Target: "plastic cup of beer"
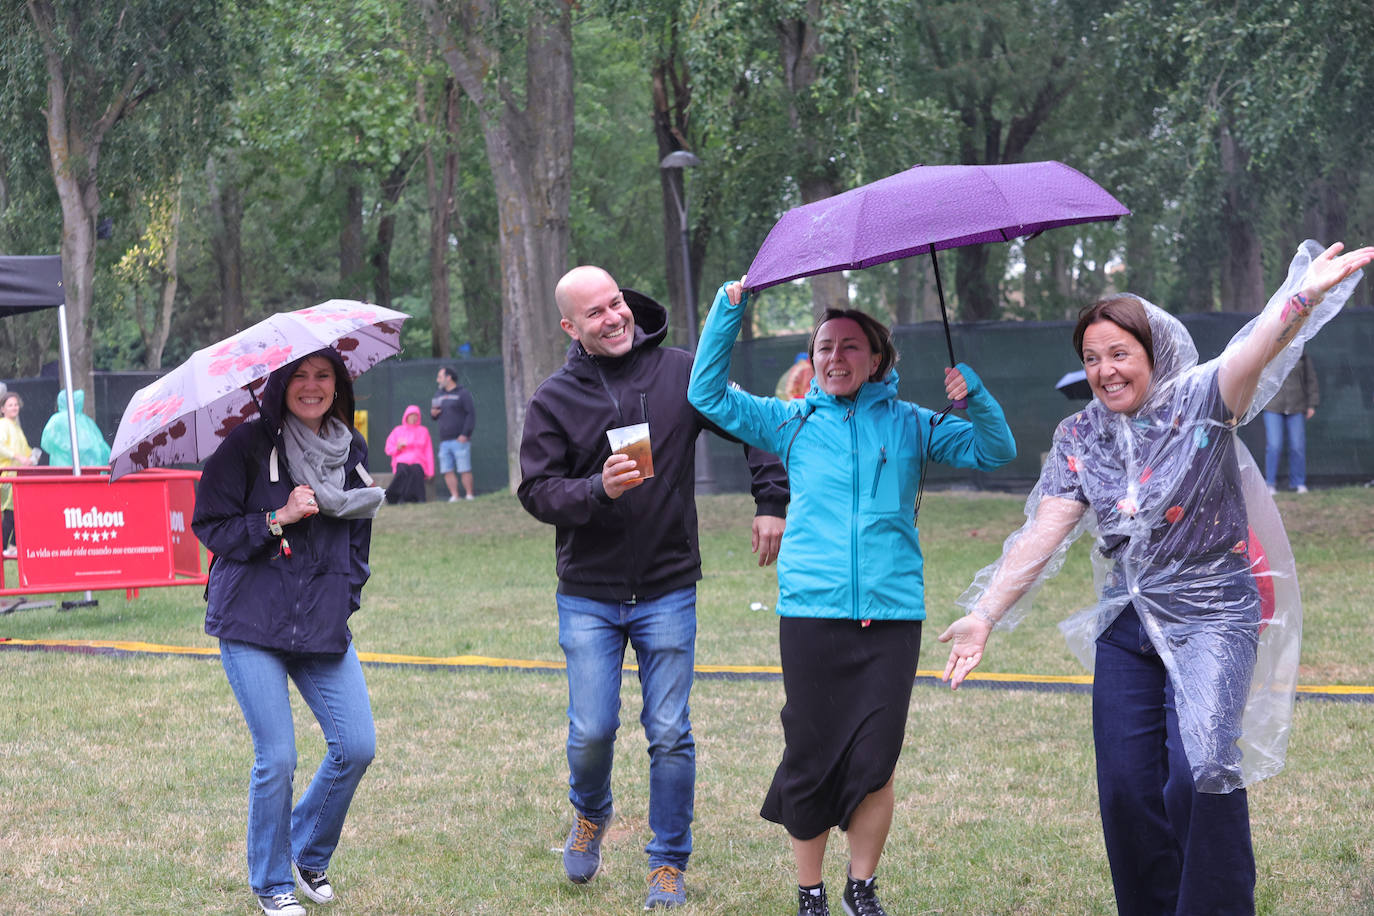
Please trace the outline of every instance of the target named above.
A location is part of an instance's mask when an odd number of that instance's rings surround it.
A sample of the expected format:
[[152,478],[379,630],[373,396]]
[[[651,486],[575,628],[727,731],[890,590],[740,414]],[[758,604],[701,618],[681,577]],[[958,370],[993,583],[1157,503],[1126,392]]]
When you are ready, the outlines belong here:
[[622,454],[634,461],[640,474],[640,480],[653,477],[654,473],[649,426],[646,422],[607,430],[607,435],[610,446],[613,453]]

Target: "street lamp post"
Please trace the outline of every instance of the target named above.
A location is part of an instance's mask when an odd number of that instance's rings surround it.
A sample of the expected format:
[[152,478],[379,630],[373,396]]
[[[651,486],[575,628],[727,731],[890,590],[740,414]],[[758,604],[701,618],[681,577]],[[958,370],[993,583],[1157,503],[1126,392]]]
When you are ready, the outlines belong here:
[[[670,176],[668,183],[673,192],[679,215],[680,243],[682,262],[683,299],[686,313],[687,349],[695,352],[698,336],[698,316],[691,275],[689,230],[684,169],[701,165],[701,160],[688,150],[679,150],[668,154],[660,162],[660,170],[676,170],[681,173],[677,176]],[[715,493],[715,484],[705,432],[698,436],[695,448],[696,490],[701,493]],[[682,186],[682,191],[678,192],[678,181]]]

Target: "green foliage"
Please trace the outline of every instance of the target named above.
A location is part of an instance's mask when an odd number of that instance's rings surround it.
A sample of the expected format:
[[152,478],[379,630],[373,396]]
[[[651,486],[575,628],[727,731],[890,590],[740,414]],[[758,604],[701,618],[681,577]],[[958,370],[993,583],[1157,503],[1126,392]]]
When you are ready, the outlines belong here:
[[[574,6],[576,137],[573,154],[570,260],[607,263],[622,280],[666,299],[662,203],[651,104],[650,68],[669,57],[680,62],[689,98],[683,138],[704,164],[686,174],[701,296],[743,271],[779,214],[800,201],[801,181],[820,174],[842,189],[922,163],[1059,158],[1101,182],[1135,213],[1118,223],[1056,230],[1038,239],[988,249],[1001,318],[1060,318],[1107,288],[1130,288],[1176,310],[1213,307],[1226,245],[1220,215],[1230,189],[1219,164],[1218,131],[1229,129],[1249,157],[1237,180],[1250,199],[1243,218],[1257,230],[1270,283],[1303,236],[1359,242],[1374,233],[1374,173],[1362,149],[1374,121],[1368,48],[1374,45],[1374,22],[1340,0],[1266,0],[1233,8],[1155,0],[947,0],[916,5],[892,0],[588,0]],[[381,213],[379,179],[433,136],[414,112],[419,91],[433,112],[446,67],[410,0],[293,3],[288,0],[149,0],[129,5],[60,0],[57,19],[73,68],[75,117],[90,122],[101,109],[91,86],[146,60],[146,85],[159,85],[113,132],[101,152],[101,215],[113,220],[114,236],[97,244],[96,364],[104,369],[136,366],[142,348],[113,269],[149,228],[146,202],[176,173],[186,176],[178,303],[164,361],[171,364],[221,335],[214,213],[204,174],[207,158],[243,196],[244,291],[249,318],[338,295],[341,166],[358,170],[368,229]],[[44,138],[45,73],[25,3],[0,8],[0,252],[56,252],[62,229]],[[465,100],[452,243],[452,339],[488,356],[501,352],[499,222],[477,109]],[[489,106],[523,103],[524,31],[533,11],[562,8],[561,0],[490,3],[489,15],[453,33],[498,50],[485,74]],[[410,333],[428,329],[425,192],[416,167],[399,204],[391,270],[396,303],[417,314]],[[810,315],[804,286],[771,291],[757,301],[756,330],[766,334],[805,329]],[[778,29],[804,23],[818,39],[810,80],[787,80]],[[895,266],[851,275],[856,303],[890,315],[900,293]],[[16,323],[1,334],[0,374],[25,374],[39,363],[17,340],[50,341],[42,360],[55,358],[55,341]],[[940,262],[952,308],[960,255],[949,252]],[[929,266],[922,263],[918,282],[930,290]]]

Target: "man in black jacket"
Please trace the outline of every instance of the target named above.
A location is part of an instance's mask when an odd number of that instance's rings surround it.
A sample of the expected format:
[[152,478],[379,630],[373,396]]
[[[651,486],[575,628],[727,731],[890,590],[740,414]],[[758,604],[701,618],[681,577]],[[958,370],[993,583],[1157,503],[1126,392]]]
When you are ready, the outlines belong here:
[[[694,663],[696,581],[701,578],[694,486],[694,453],[699,431],[714,428],[689,405],[686,394],[693,356],[684,350],[659,346],[668,331],[664,307],[633,290],[622,290],[602,268],[581,266],[564,275],[554,292],[564,329],[573,340],[565,364],[538,388],[528,406],[521,445],[519,499],[533,516],[556,527],[558,634],[568,667],[570,799],[576,815],[562,855],[567,878],[579,884],[591,880],[601,865],[600,847],[612,814],[611,774],[625,645],[635,648],[643,698],[642,716],[650,752],[649,889],[646,908],[679,906],[685,899],[683,877],[690,851],[696,757],[688,706]],[[776,560],[789,496],[785,473],[775,456],[746,447],[757,510],[751,538],[761,566]],[[650,425],[653,476],[649,479],[626,454],[610,452],[607,430],[639,423]]]

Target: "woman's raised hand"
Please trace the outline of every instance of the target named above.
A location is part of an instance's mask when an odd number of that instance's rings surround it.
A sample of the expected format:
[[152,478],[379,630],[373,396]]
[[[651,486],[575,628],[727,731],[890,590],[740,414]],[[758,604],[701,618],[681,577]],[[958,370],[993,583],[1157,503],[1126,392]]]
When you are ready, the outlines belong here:
[[1329,247],[1309,265],[1306,279],[1308,293],[1321,295],[1338,284],[1352,274],[1374,260],[1374,247],[1366,247],[1342,254],[1344,247],[1343,243],[1337,242]]
[[951,401],[961,401],[967,398],[968,390],[967,382],[960,371],[956,368],[946,367],[945,372],[945,385],[947,397]]
[[744,296],[744,285],[747,279],[747,274],[740,278],[740,280],[729,283],[726,287],[726,293],[729,300],[732,305],[739,305]]

